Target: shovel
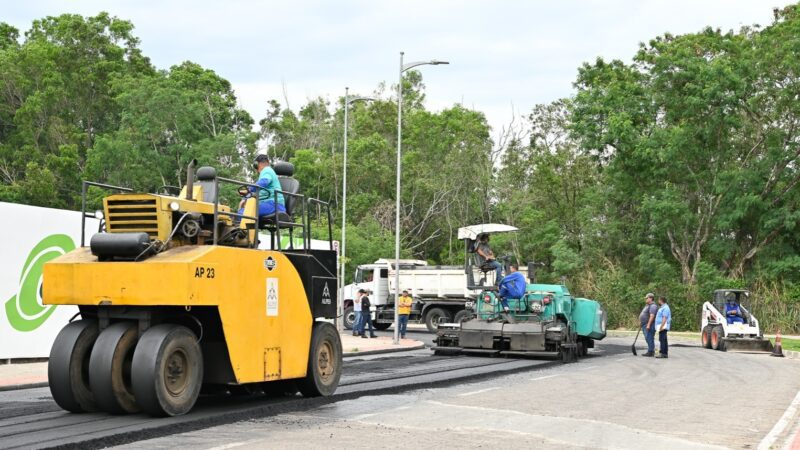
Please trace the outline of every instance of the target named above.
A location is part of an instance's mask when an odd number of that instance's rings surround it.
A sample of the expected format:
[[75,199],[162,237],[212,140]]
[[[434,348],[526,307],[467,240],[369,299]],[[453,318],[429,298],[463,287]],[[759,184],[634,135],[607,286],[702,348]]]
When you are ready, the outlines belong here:
[[635,346],[638,339],[639,334],[641,330],[641,328],[640,327],[635,338],[634,342],[631,347],[632,354],[636,357],[637,353]]

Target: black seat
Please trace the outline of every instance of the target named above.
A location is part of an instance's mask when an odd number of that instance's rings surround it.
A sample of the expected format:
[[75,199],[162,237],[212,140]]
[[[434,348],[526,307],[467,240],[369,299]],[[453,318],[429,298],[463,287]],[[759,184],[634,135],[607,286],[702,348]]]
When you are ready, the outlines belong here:
[[277,227],[284,228],[288,228],[303,227],[302,223],[294,223],[294,210],[298,198],[294,196],[299,194],[300,190],[300,185],[298,180],[292,178],[294,171],[294,166],[290,162],[278,161],[272,166],[278,176],[279,181],[281,185],[281,191],[292,195],[283,195],[286,212],[277,212],[277,225],[275,215],[271,215],[261,216],[259,222],[259,228],[264,229],[272,229]]
[[198,181],[194,186],[198,185],[202,187],[202,201],[212,203],[215,201],[216,193],[216,187],[214,181],[216,177],[216,171],[213,167],[205,166],[197,169],[196,176]]

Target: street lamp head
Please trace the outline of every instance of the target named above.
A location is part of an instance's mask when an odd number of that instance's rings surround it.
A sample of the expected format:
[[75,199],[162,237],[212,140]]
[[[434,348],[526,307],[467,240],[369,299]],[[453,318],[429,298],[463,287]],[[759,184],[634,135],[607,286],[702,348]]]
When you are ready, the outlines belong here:
[[450,64],[449,61],[433,60],[428,64],[435,65],[448,65]]
[[351,104],[360,101],[368,102],[370,101],[374,101],[377,99],[370,97],[364,97],[361,96],[357,97],[353,97],[348,99],[348,104]]

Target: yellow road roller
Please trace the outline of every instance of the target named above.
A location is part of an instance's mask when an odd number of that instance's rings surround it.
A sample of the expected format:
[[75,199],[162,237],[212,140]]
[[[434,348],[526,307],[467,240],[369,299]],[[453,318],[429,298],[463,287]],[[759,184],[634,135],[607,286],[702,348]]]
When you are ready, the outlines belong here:
[[[217,176],[214,167],[196,167],[193,161],[187,169],[187,184],[178,195],[136,193],[124,188],[90,182],[83,182],[83,217],[102,217],[101,230],[79,248],[44,265],[42,296],[45,305],[78,305],[80,313],[60,331],[53,345],[48,364],[49,388],[58,406],[73,413],[103,411],[115,414],[143,412],[156,416],[175,416],[191,411],[203,387],[251,388],[297,392],[307,396],[326,396],[335,393],[342,371],[342,344],[332,321],[335,317],[337,300],[336,255],[331,237],[329,206],[325,203],[302,195],[291,163],[273,163],[287,210],[258,217],[261,186]],[[313,210],[315,217],[327,217],[328,248],[311,250],[311,226],[320,222],[310,217]],[[103,200],[103,211],[86,212],[86,193],[91,186],[112,191]],[[227,184],[244,198],[244,207],[233,209],[220,203],[220,189]],[[291,237],[283,249],[282,242],[287,234]]]

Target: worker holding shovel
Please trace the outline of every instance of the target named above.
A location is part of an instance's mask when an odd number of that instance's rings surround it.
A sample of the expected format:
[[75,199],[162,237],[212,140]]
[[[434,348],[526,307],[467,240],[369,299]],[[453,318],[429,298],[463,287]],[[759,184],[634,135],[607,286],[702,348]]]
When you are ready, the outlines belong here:
[[645,298],[645,305],[639,316],[641,328],[647,345],[647,352],[641,356],[650,357],[654,357],[654,344],[655,330],[654,323],[658,308],[654,300],[654,293],[648,293]]

